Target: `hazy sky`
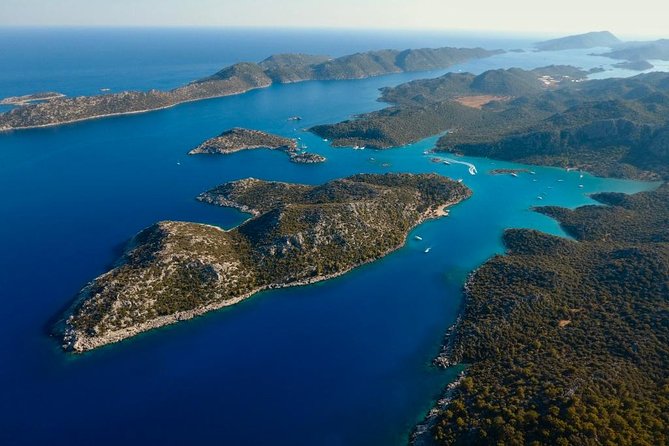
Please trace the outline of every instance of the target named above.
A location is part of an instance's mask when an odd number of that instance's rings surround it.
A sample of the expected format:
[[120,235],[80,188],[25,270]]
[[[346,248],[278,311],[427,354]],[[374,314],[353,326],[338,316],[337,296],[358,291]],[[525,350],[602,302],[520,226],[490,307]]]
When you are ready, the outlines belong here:
[[626,35],[669,36],[667,21],[669,14],[669,2],[657,0],[458,0],[21,0],[0,0],[0,26],[14,25],[19,26],[49,25],[68,26],[223,26],[321,27],[439,29],[450,30],[491,30],[561,34],[606,29]]

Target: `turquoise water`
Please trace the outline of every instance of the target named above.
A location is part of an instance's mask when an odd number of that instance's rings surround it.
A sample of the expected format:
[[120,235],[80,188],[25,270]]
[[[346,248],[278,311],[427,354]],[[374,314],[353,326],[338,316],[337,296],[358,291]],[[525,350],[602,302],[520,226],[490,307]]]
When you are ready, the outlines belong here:
[[[383,151],[336,149],[300,128],[339,120],[380,107],[377,88],[439,73],[422,73],[356,81],[320,82],[276,86],[239,96],[191,103],[156,112],[0,135],[0,189],[2,196],[0,283],[2,306],[0,329],[0,384],[0,440],[4,444],[188,444],[375,445],[400,444],[455,372],[434,370],[429,365],[448,326],[453,322],[462,303],[461,287],[467,274],[492,255],[504,251],[499,238],[506,227],[529,227],[562,235],[556,222],[530,210],[535,205],[577,206],[591,202],[587,194],[599,191],[635,192],[652,188],[653,184],[597,178],[557,169],[532,167],[536,174],[488,176],[489,169],[523,166],[474,158],[460,159],[475,164],[480,174],[471,177],[464,165],[435,164],[423,152],[433,146],[434,138],[407,147]],[[131,235],[160,219],[198,221],[232,228],[246,217],[238,212],[197,203],[194,196],[222,182],[247,177],[315,184],[358,172],[398,172],[435,172],[463,180],[475,192],[471,199],[453,208],[449,217],[425,223],[412,232],[405,247],[378,262],[364,266],[340,278],[311,286],[262,293],[240,304],[80,356],[64,354],[47,329],[85,283],[110,267]],[[224,157],[189,157],[185,153],[204,139],[233,126],[243,126],[301,138],[310,150],[327,156],[328,162],[318,165],[292,165],[282,153],[255,150]],[[478,72],[496,66],[537,66],[566,59],[565,53],[512,54],[452,68]],[[600,59],[571,53],[586,68],[601,63]],[[125,80],[138,85],[151,82],[140,73]],[[298,127],[286,120],[291,115],[304,116]],[[94,75],[104,76],[105,64]]]

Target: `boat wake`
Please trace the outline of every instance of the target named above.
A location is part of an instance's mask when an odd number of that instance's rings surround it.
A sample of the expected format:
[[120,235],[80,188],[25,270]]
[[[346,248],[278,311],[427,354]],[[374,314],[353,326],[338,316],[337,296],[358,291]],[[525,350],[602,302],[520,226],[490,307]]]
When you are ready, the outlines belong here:
[[475,165],[471,163],[448,158],[442,158],[443,160],[448,162],[451,164],[460,164],[464,165],[468,167],[469,173],[471,175],[475,175],[478,173]]

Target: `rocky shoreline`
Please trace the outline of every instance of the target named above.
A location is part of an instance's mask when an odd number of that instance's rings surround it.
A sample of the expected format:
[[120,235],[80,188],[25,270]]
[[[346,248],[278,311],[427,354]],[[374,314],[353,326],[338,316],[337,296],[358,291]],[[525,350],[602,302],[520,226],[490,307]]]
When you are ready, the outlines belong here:
[[[149,330],[192,318],[242,301],[261,291],[310,284],[340,276],[359,266],[375,261],[404,246],[409,231],[426,220],[447,215],[446,208],[466,199],[471,192],[459,183],[434,175],[387,174],[383,175],[361,175],[316,187],[281,183],[272,184],[258,180],[241,180],[212,190],[209,194],[222,195],[201,200],[251,213],[254,217],[229,231],[193,223],[162,222],[139,233],[129,245],[122,259],[114,269],[100,276],[87,285],[56,328],[64,349],[79,353],[129,338]],[[268,244],[267,235],[275,234],[274,224],[293,228],[302,217],[292,223],[294,211],[303,214],[313,227],[281,236]],[[388,220],[384,203],[388,198],[406,206],[407,218],[405,222]],[[346,233],[347,243],[333,250],[328,240],[339,237]],[[393,191],[393,187],[414,187],[421,197]],[[181,302],[169,303],[182,294],[188,289],[187,303],[194,308],[184,309]],[[154,305],[175,305],[176,311],[160,315]],[[359,201],[365,187],[379,203]],[[348,222],[349,217],[359,219],[361,209],[370,214],[370,221]],[[367,230],[367,226],[375,229],[384,242],[380,247]],[[435,197],[419,192],[426,188],[445,188]],[[344,193],[352,193],[352,203],[340,203]],[[389,225],[390,233],[377,229],[380,224]],[[266,263],[269,256],[276,257],[276,265]],[[416,215],[421,202],[430,204]],[[407,186],[392,186],[397,181],[406,182]],[[272,191],[278,198],[274,199],[264,196]],[[290,202],[296,202],[299,206],[292,211]],[[333,261],[339,266],[322,266]],[[328,249],[321,255],[319,245]],[[305,271],[304,262],[313,265]],[[259,279],[269,273],[277,276]],[[166,295],[171,300],[160,304]],[[310,206],[303,199],[314,200]],[[351,234],[351,227],[361,234]],[[128,323],[129,318],[135,318],[136,322]],[[311,223],[319,212],[318,221]],[[203,305],[192,305],[201,300]]]
[[310,164],[323,162],[327,159],[320,155],[304,151],[299,148],[296,140],[256,130],[241,128],[233,128],[205,141],[187,153],[190,155],[205,154],[209,155],[218,154],[226,155],[246,150],[264,149],[281,151],[289,156],[291,162]]
[[[442,394],[425,416],[421,422],[415,426],[411,433],[409,440],[410,446],[431,446],[435,445],[432,435],[432,431],[438,419],[439,414],[443,412],[451,402],[453,396],[462,382],[467,373],[463,370],[455,381],[449,383],[443,391]],[[432,360],[432,366],[443,369],[459,365],[459,360],[455,357],[454,346],[459,326],[462,321],[462,311],[460,311],[458,316],[453,324],[449,327],[444,335],[440,350],[437,356]],[[470,285],[478,269],[478,268],[469,274],[463,288],[463,299],[462,308],[465,305],[470,291]]]

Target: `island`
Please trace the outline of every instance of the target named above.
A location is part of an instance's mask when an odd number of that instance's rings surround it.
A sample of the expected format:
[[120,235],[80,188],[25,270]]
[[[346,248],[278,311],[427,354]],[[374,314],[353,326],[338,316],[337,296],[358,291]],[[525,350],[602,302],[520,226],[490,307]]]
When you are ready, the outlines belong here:
[[167,108],[181,103],[239,94],[252,90],[267,87],[275,83],[289,83],[313,80],[335,80],[358,79],[404,72],[437,70],[474,59],[489,57],[504,52],[500,50],[491,51],[480,48],[455,48],[446,47],[430,49],[384,50],[366,52],[334,58],[301,54],[281,54],[271,56],[259,63],[241,62],[225,68],[212,75],[168,91],[151,90],[147,91],[133,91],[69,98],[63,97],[53,98],[45,102],[23,105],[0,115],[0,131],[51,126],[109,116],[137,113]]
[[191,318],[213,310],[239,302],[262,290],[309,284],[341,275],[355,267],[378,259],[403,246],[409,231],[423,221],[445,215],[446,209],[469,197],[471,192],[464,184],[434,174],[361,174],[315,186],[246,179],[224,184],[200,195],[198,199],[204,203],[235,208],[252,215],[251,219],[229,231],[213,226],[188,222],[162,221],[140,232],[129,243],[124,254],[113,269],[95,279],[83,288],[55,329],[66,351],[82,352],[131,337],[148,330]]
[[591,32],[582,34],[563,37],[536,43],[535,46],[539,51],[557,51],[573,49],[586,49],[598,47],[615,47],[623,42],[609,31],[601,31],[599,32]]
[[287,154],[292,162],[312,164],[324,162],[326,158],[317,154],[306,152],[299,148],[296,140],[279,136],[256,130],[240,128],[233,128],[222,133],[218,136],[209,139],[187,153],[190,155],[201,154],[229,154],[245,150],[260,149],[278,150]]
[[630,195],[614,193],[596,194],[594,198],[607,206],[590,205],[572,210],[554,207],[540,208],[536,210],[557,219],[573,240],[524,229],[510,229],[504,235],[507,254],[495,256],[471,274],[465,288],[464,312],[447,334],[437,365],[467,364],[466,372],[446,389],[441,399],[413,435],[413,445],[566,444],[668,444],[669,432],[667,428],[669,363],[667,315],[669,311],[669,185],[665,184],[657,190]]

